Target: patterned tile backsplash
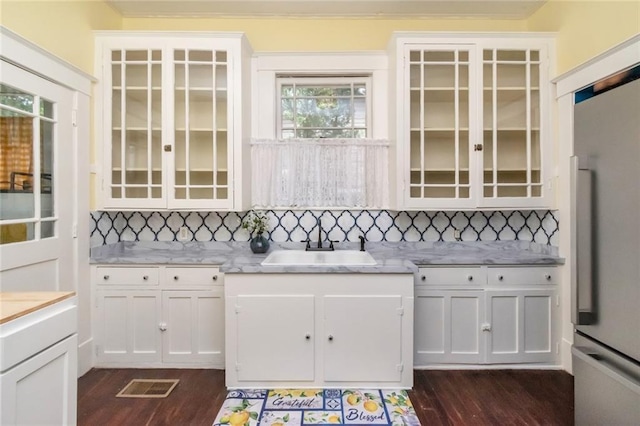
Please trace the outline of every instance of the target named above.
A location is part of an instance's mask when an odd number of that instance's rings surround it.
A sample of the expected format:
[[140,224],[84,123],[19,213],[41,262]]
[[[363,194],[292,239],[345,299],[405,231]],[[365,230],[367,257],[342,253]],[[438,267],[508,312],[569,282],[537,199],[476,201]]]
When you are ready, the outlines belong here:
[[[317,241],[317,221],[322,218],[323,238],[340,242],[347,241],[358,242],[358,236],[364,234],[368,241],[455,241],[455,230],[459,230],[461,241],[500,241],[515,240],[530,241],[546,245],[558,246],[559,224],[556,211],[461,211],[457,212],[429,211],[349,210],[338,211],[328,210],[320,211],[266,210],[266,214],[270,221],[269,239],[278,242],[299,242],[307,239]],[[91,215],[91,247],[125,241],[249,241],[249,232],[241,227],[241,223],[247,212],[111,212],[93,211]],[[187,227],[186,239],[180,238],[180,227]]]

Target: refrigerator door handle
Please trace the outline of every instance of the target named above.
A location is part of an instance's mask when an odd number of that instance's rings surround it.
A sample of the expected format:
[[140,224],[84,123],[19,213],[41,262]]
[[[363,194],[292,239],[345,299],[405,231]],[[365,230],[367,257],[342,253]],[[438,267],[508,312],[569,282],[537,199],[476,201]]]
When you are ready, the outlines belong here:
[[636,394],[640,396],[640,379],[637,378],[618,368],[599,354],[586,352],[580,347],[572,346],[571,350],[573,355],[599,371],[603,374],[628,388]]
[[592,268],[592,171],[588,168],[580,165],[578,156],[571,156],[571,163],[572,207],[572,212],[574,227],[573,232],[575,244],[575,255],[572,267],[573,271],[572,288],[572,310],[571,314],[572,322],[576,325],[590,325],[596,322]]

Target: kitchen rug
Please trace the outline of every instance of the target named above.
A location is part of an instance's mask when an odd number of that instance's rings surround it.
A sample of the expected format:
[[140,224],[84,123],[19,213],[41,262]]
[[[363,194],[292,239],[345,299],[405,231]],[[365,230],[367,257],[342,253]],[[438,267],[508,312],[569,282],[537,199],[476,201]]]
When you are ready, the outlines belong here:
[[290,426],[322,424],[372,425],[420,425],[406,390],[349,390],[327,389],[289,389],[251,390],[234,390],[229,392],[213,424],[215,426]]

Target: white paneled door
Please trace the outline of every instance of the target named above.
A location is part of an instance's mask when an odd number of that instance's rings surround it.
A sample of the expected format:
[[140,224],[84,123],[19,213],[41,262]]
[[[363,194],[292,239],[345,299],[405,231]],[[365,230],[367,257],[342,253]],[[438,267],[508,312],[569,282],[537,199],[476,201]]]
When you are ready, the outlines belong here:
[[0,168],[0,280],[3,291],[56,290],[74,288],[73,240],[73,217],[75,194],[74,170],[77,148],[74,144],[74,92],[4,61],[0,61],[0,156],[2,160]]

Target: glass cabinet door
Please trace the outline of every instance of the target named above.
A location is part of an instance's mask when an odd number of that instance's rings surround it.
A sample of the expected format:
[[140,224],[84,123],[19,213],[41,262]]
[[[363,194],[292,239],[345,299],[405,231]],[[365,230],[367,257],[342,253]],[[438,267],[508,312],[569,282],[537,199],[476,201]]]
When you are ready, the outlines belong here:
[[471,114],[474,96],[470,89],[472,52],[471,47],[427,46],[418,49],[412,46],[405,51],[405,58],[408,58],[408,66],[404,69],[408,72],[409,90],[409,167],[410,171],[409,182],[408,202],[429,199],[449,199],[453,204],[468,203],[471,196],[470,161],[469,154],[471,141],[470,134],[473,118]]
[[224,205],[229,199],[229,157],[227,148],[229,140],[228,52],[224,50],[185,49],[173,49],[174,95],[174,163],[172,185],[169,196],[169,205],[196,207],[213,207]]
[[114,49],[110,51],[111,124],[111,180],[108,195],[114,200],[141,200],[141,206],[150,206],[144,200],[156,200],[160,202],[163,198],[162,129],[162,49]]
[[541,88],[541,51],[534,49],[483,49],[483,143],[484,147],[483,160],[483,195],[485,199],[499,199],[509,197],[525,197],[530,198],[541,197],[543,181],[541,170]]

